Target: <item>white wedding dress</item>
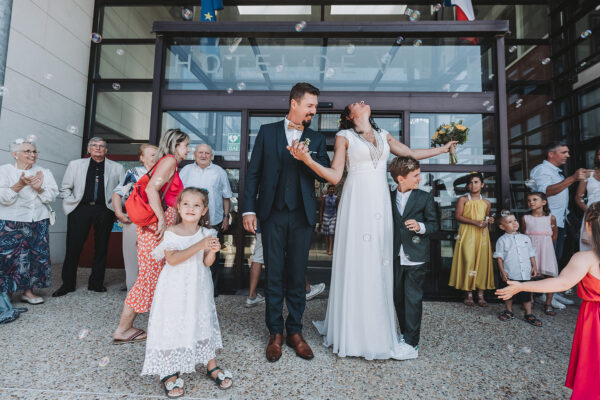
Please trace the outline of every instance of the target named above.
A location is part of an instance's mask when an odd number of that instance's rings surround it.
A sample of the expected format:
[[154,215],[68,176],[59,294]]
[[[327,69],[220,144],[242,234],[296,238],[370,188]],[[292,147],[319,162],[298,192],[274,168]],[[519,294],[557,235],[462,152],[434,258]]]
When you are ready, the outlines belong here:
[[387,161],[390,151],[386,138],[388,134],[385,130],[375,131],[377,146],[372,145],[353,130],[342,130],[336,135],[345,137],[349,142],[346,160],[347,174],[338,209],[334,245],[331,284],[325,321],[313,322],[320,334],[324,336],[324,345],[332,348],[339,357],[352,356],[362,357],[368,360],[393,358],[398,359],[414,358],[416,351],[400,339],[396,327],[396,318],[393,299],[393,225],[390,192],[387,182]]
[[[600,201],[600,182],[594,178],[593,173],[592,176],[588,179],[586,184],[587,200],[587,205],[588,207],[593,203]],[[585,214],[584,216],[580,230],[580,251],[592,250],[591,246],[583,243],[582,239],[589,241],[591,240],[589,236],[585,230]]]

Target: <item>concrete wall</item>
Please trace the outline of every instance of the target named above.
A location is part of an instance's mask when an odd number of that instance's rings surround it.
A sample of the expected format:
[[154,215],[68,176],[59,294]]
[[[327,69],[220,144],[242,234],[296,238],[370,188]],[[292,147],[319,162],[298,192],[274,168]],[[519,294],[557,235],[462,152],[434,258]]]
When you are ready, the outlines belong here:
[[[4,96],[0,121],[0,165],[14,160],[8,150],[10,142],[15,138],[34,134],[38,137],[37,148],[39,152],[38,164],[51,170],[59,186],[69,160],[81,157],[81,150],[90,50],[94,0],[15,0],[13,4],[5,82],[8,93]],[[66,221],[59,198],[52,206],[57,212],[57,223],[51,228],[50,241],[52,263],[60,263],[64,260],[66,229]],[[68,132],[67,128],[73,125],[79,129],[75,134]]]

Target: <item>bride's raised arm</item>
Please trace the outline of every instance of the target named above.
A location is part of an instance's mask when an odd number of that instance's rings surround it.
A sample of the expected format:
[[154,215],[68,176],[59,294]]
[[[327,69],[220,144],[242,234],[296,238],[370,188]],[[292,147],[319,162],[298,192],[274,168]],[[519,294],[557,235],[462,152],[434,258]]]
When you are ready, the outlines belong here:
[[440,147],[425,149],[412,149],[399,141],[390,134],[388,132],[387,139],[391,153],[397,156],[409,156],[417,160],[425,159],[439,155],[439,154],[448,153],[452,147],[456,145],[455,141],[447,143],[444,147]]
[[291,153],[294,158],[303,162],[320,177],[327,180],[330,183],[336,185],[342,177],[344,169],[346,155],[348,144],[348,140],[342,136],[336,136],[334,147],[334,156],[330,168],[325,167],[313,160],[309,153],[308,148],[303,142],[294,141],[292,146],[287,146],[287,148]]

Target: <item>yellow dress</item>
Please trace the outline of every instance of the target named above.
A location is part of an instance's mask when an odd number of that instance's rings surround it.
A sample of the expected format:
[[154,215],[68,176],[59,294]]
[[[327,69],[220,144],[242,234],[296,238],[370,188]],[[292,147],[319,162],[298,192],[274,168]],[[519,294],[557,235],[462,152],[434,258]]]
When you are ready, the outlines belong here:
[[[493,270],[492,252],[488,227],[480,228],[470,224],[460,224],[454,252],[449,284],[459,290],[468,291],[479,289],[483,290],[495,288]],[[468,201],[464,204],[463,215],[464,217],[480,221],[484,221],[486,217],[487,205],[483,198],[479,200],[472,200],[468,193]]]

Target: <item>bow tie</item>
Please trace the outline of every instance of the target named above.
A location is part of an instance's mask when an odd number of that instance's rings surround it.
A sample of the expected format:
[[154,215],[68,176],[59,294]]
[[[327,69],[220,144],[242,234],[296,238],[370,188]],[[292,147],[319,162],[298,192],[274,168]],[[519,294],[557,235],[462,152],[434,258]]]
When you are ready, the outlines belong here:
[[288,124],[287,129],[293,129],[298,131],[302,131],[304,130],[304,126],[301,124],[296,124],[290,121]]

